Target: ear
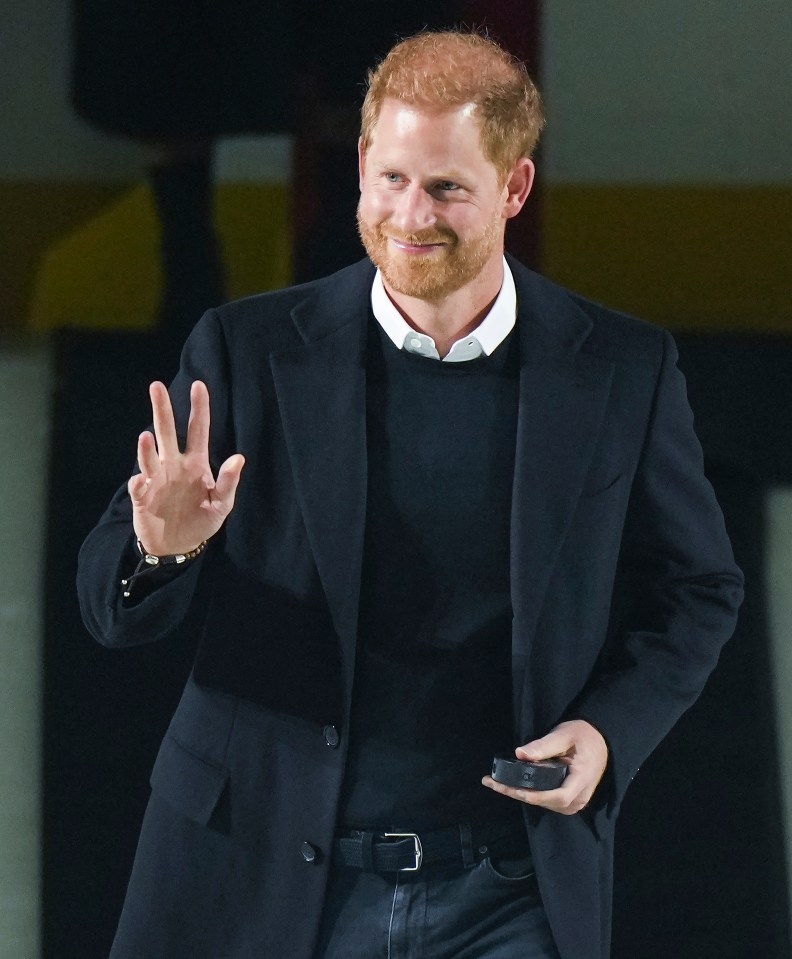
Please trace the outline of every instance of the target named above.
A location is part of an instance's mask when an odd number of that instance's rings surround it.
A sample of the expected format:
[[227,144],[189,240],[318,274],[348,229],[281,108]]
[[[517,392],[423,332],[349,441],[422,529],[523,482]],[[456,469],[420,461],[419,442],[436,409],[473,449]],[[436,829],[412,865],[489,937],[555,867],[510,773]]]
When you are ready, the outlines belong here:
[[506,194],[503,212],[504,218],[511,218],[517,215],[523,207],[531,191],[535,177],[535,166],[531,158],[523,157],[517,161],[504,186],[504,190]]
[[362,143],[362,137],[358,139],[358,156],[359,178],[359,188],[362,193],[364,174],[365,161],[366,157]]

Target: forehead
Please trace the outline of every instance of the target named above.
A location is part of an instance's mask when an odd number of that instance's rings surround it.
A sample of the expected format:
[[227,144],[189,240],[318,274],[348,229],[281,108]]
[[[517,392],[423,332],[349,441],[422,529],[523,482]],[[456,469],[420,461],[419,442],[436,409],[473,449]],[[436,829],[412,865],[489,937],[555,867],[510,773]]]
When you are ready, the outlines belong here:
[[425,159],[444,164],[452,163],[458,166],[492,166],[482,150],[481,125],[474,104],[470,103],[445,109],[425,105],[406,103],[387,97],[383,102],[377,121],[373,129],[368,152],[373,159],[385,162],[391,159]]

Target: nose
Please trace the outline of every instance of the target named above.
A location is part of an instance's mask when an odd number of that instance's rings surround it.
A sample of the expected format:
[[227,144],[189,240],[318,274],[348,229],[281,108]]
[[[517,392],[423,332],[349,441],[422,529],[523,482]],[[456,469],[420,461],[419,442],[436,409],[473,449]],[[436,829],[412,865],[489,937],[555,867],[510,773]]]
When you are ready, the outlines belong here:
[[435,225],[437,218],[435,214],[433,197],[426,191],[417,185],[412,185],[400,195],[395,211],[391,219],[395,226],[405,234],[415,233]]

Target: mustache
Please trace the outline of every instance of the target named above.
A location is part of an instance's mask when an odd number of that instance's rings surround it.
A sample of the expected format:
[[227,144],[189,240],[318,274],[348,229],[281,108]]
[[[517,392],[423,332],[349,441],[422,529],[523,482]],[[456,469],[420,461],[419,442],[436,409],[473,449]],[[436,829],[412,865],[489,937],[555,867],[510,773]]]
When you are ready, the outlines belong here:
[[437,229],[424,231],[413,233],[403,234],[390,228],[387,223],[381,227],[381,234],[386,237],[408,245],[424,245],[456,241],[456,235],[453,231]]

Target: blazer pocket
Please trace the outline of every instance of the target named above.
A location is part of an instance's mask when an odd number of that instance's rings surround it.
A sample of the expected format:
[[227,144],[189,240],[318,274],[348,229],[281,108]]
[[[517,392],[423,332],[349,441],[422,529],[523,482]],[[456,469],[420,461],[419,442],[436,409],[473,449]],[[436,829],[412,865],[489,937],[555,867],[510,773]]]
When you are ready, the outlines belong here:
[[207,825],[222,796],[230,777],[230,771],[224,767],[206,760],[187,749],[171,736],[166,736],[160,748],[150,779],[151,789],[188,818],[202,825]]

